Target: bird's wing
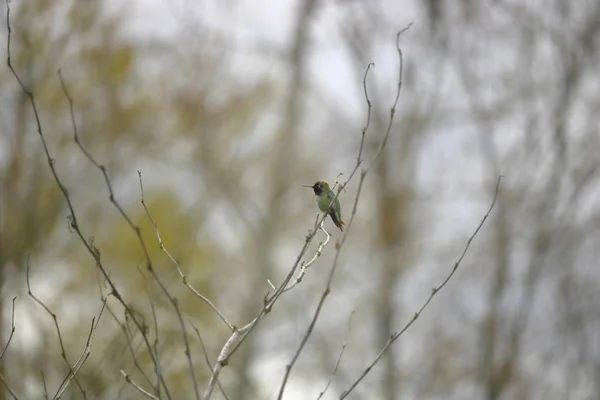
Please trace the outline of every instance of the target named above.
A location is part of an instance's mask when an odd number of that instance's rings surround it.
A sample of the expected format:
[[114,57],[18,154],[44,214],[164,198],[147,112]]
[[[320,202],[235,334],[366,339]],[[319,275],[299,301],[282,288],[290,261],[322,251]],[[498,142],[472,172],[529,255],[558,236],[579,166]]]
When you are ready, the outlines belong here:
[[335,213],[337,214],[339,209],[340,209],[340,204],[339,199],[338,199],[333,191],[329,191],[327,195],[329,202],[332,203],[331,202],[335,197],[335,200],[332,205],[331,203],[330,209]]
[[337,202],[337,198],[336,200],[332,205],[331,202],[335,197],[335,193],[333,191],[329,191],[327,194],[327,197],[329,204],[327,205],[331,204],[329,208],[335,209],[336,204]]

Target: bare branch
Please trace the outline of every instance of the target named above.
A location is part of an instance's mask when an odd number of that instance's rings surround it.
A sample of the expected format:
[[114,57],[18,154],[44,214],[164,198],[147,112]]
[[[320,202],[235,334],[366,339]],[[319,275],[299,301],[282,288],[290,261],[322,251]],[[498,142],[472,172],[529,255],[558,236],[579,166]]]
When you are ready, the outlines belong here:
[[54,323],[58,338],[61,351],[61,356],[67,366],[69,370],[69,376],[73,375],[72,376],[79,388],[84,398],[88,398],[87,397],[84,390],[77,378],[67,356],[61,332],[60,327],[58,323],[56,314],[50,310],[48,306],[34,295],[31,289],[30,280],[30,257],[28,254],[26,264],[26,283],[29,296],[49,314],[52,318]]
[[367,77],[371,67],[375,67],[375,64],[371,62],[368,64],[364,74],[363,81],[363,88],[365,99],[367,106],[367,117],[365,125],[362,130],[362,134],[361,139],[359,150],[357,157],[356,164],[359,165],[362,163],[362,154],[364,147],[365,140],[366,134],[370,125],[371,118],[372,106],[369,96],[367,86]]
[[284,288],[284,292],[288,291],[292,289],[301,282],[307,270],[321,255],[324,248],[326,247],[330,240],[331,236],[324,228],[322,220],[318,228],[325,233],[326,237],[325,242],[320,242],[316,251],[313,257],[307,262],[302,262],[301,264],[300,271],[298,275],[294,281]]
[[398,80],[397,85],[397,90],[395,99],[393,104],[390,110],[390,116],[388,124],[386,131],[379,148],[372,161],[371,166],[368,167],[369,170],[378,158],[381,153],[386,145],[391,132],[397,105],[399,100],[403,82],[403,71],[404,67],[403,54],[400,45],[400,39],[401,35],[412,27],[413,23],[411,22],[404,28],[397,33],[396,38],[396,49],[398,54],[399,60]]
[[15,400],[19,400],[19,398],[12,390],[8,385],[3,375],[0,372],[0,380],[6,389],[12,397]]
[[[249,330],[251,326],[247,326],[239,330],[234,331],[221,350],[218,356],[217,361],[212,370],[211,376],[203,395],[203,400],[209,400],[214,390],[214,387],[218,381],[220,373],[223,367],[228,364],[228,359],[235,349],[239,341],[243,338],[245,333]],[[258,322],[258,317],[251,322],[254,323]],[[259,316],[263,316],[262,312]]]
[[[190,322],[190,324],[195,331],[196,333],[202,348],[206,363],[210,370],[212,371],[213,368],[204,342],[200,333],[198,329]],[[229,398],[225,392],[219,380],[217,380],[217,384],[222,393],[226,400],[229,400]]]
[[76,377],[76,375],[88,358],[90,354],[91,350],[91,345],[93,340],[93,336],[100,322],[100,320],[106,306],[106,301],[104,301],[100,310],[98,314],[97,319],[95,316],[92,320],[91,326],[86,343],[85,347],[82,353],[69,374],[65,378],[57,391],[53,399],[59,399],[62,394],[66,389],[71,381]]
[[458,269],[469,248],[471,243],[479,232],[489,216],[495,205],[498,196],[500,183],[503,176],[499,176],[495,187],[495,191],[492,203],[479,224],[471,236],[470,236],[462,253],[449,274],[439,286],[433,288],[430,295],[413,317],[399,332],[392,334],[385,345],[373,361],[350,387],[344,391],[340,397],[341,400],[347,397],[372,369],[382,357],[390,347],[403,333],[407,331],[418,318],[435,296],[449,281]]
[[350,314],[347,329],[346,336],[340,350],[340,352],[336,361],[334,368],[326,385],[317,398],[317,400],[320,400],[325,393],[328,389],[337,373],[342,358],[345,350],[347,346],[349,336],[350,336],[352,324],[352,318],[356,310],[353,310]]
[[212,308],[212,309],[229,328],[232,332],[236,328],[229,322],[215,305],[205,296],[200,293],[188,282],[187,278],[183,272],[179,263],[170,253],[165,247],[161,237],[160,232],[156,223],[151,215],[144,198],[144,190],[142,178],[142,174],[138,169],[138,173],[141,195],[141,203],[145,211],[155,230],[160,249],[165,253],[172,263],[176,266],[183,283],[199,298]]
[[159,400],[159,397],[157,397],[142,388],[126,373],[122,370],[120,370],[120,372],[125,378],[126,382],[130,384],[142,394],[147,397],[154,400]]
[[47,387],[45,376],[43,371],[40,371],[42,381],[44,392],[44,399],[47,400],[49,399]]
[[182,330],[182,334],[184,342],[185,348],[185,354],[187,359],[192,381],[194,388],[196,399],[199,400],[200,396],[198,385],[194,369],[194,365],[192,360],[188,337],[187,336],[187,330],[181,314],[180,310],[178,306],[178,302],[176,298],[170,296],[160,281],[159,283],[165,293],[169,298],[175,310],[179,320]]
[[315,236],[317,231],[316,226],[322,224],[326,214],[316,221],[315,228],[305,237],[305,242],[290,271],[271,296],[265,296],[263,308],[260,312],[254,319],[244,326],[234,331],[221,350],[205,391],[203,399],[206,400],[210,399],[220,372],[224,366],[228,364],[228,359],[240,346],[248,335],[265,315],[270,312],[275,303],[283,293],[292,278],[302,259],[306,253],[310,244]]
[[153,297],[151,294],[151,290],[149,282],[146,276],[140,268],[139,271],[141,275],[142,275],[146,283],[148,299],[150,304],[154,327],[155,334],[154,347],[154,351],[156,355],[157,361],[156,369],[157,381],[155,387],[156,394],[160,399],[160,380],[162,376],[162,371],[160,363],[159,346],[159,336],[158,323],[154,303]]

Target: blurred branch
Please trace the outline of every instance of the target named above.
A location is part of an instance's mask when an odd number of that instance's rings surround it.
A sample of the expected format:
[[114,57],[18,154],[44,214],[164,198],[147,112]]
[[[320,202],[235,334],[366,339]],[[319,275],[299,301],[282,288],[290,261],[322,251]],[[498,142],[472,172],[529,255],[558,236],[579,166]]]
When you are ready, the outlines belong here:
[[[396,47],[399,59],[399,72],[397,84],[397,93],[390,112],[389,122],[383,137],[379,148],[369,166],[361,171],[358,189],[357,190],[351,215],[347,228],[342,236],[336,244],[336,251],[333,263],[328,276],[326,286],[322,294],[312,319],[299,346],[286,369],[279,393],[278,399],[282,399],[285,388],[291,371],[313,331],[325,301],[331,290],[331,286],[338,263],[340,253],[353,224],[355,218],[364,181],[368,173],[379,157],[386,145],[389,137],[402,87],[402,80],[404,63],[403,60],[403,54],[400,45],[400,36],[412,26],[412,22],[396,34]],[[355,166],[345,183],[339,187],[335,196],[330,205],[331,206],[353,177],[362,163],[362,157],[363,145],[370,121],[371,111],[371,105],[366,87],[366,81],[367,75],[372,63],[369,63],[367,67],[363,80],[364,91],[368,109],[367,120],[365,127],[362,132],[361,143]]]
[[11,332],[8,339],[6,344],[3,349],[1,354],[0,355],[0,362],[4,356],[4,355],[10,344],[14,334],[15,330],[14,318],[15,312],[15,302],[17,297],[16,296],[12,298],[12,303],[11,324]]
[[489,216],[495,205],[498,196],[500,183],[503,176],[499,176],[496,184],[494,196],[491,205],[475,230],[468,240],[466,245],[462,253],[449,274],[439,286],[433,288],[430,295],[413,317],[399,332],[392,334],[386,344],[372,362],[352,385],[348,389],[344,391],[340,397],[341,400],[347,397],[372,369],[382,357],[393,343],[405,332],[407,331],[418,318],[435,296],[449,281],[458,269],[469,248],[471,243],[479,232]]
[[49,399],[47,387],[45,376],[43,371],[40,371],[42,381],[44,392],[44,399],[47,400]]
[[12,397],[15,400],[19,400],[19,398],[11,389],[8,385],[3,375],[0,372],[0,380],[6,389]]

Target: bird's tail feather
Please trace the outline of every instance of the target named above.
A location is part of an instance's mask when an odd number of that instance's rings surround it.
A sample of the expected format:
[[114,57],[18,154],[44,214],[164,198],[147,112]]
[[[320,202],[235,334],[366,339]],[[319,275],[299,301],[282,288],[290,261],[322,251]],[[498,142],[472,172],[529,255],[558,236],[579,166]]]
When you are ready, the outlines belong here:
[[343,220],[336,215],[336,213],[332,211],[331,213],[330,211],[330,216],[332,219],[332,220],[336,226],[337,227],[343,232],[343,227],[345,224]]

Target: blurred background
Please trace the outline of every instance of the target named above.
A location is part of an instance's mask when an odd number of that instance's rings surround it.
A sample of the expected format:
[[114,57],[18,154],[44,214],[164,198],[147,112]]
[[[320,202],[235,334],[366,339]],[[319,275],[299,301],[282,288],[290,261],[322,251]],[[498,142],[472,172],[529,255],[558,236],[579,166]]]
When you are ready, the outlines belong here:
[[[405,57],[404,84],[390,141],[370,173],[323,313],[291,376],[285,399],[315,399],[327,384],[345,340],[345,353],[324,399],[337,399],[377,354],[392,332],[399,331],[450,270],[491,201],[498,175],[505,175],[496,206],[454,278],[348,398],[353,399],[600,399],[600,137],[599,128],[600,2],[593,0],[459,0],[348,0],[250,1],[138,0],[134,1],[14,0],[11,6],[13,64],[37,100],[42,125],[57,171],[71,195],[84,235],[92,240],[126,302],[151,324],[153,303],[158,321],[160,363],[174,399],[194,399],[179,321],[171,305],[145,272],[143,254],[135,236],[110,202],[102,175],[85,158],[73,140],[68,106],[56,70],[60,68],[73,98],[80,138],[92,155],[107,168],[118,200],[141,229],[159,276],[178,299],[185,320],[198,327],[213,363],[230,332],[211,310],[182,284],[177,271],[157,245],[154,231],[141,206],[137,169],[143,173],[146,201],[167,246],[194,285],[238,327],[259,313],[269,280],[279,283],[290,269],[317,214],[312,192],[300,185],[348,174],[354,166],[367,110],[361,82],[368,62],[376,63],[367,81],[374,112],[363,157],[370,162],[384,134],[397,84],[398,66],[394,34],[412,21],[415,25],[400,38]],[[69,227],[67,207],[47,165],[28,100],[5,65],[0,70],[0,243],[2,347],[11,333],[12,299],[15,295],[15,334],[2,360],[1,372],[10,387],[26,399],[44,399],[44,385],[51,397],[68,371],[51,316],[27,295],[26,266],[29,257],[31,289],[56,314],[70,364],[78,359],[106,288],[85,248]],[[285,294],[222,371],[221,381],[228,400],[275,399],[285,370],[310,321],[325,284],[335,250],[333,241],[297,288]],[[63,399],[144,399],[119,373],[123,370],[148,391],[156,374],[141,336],[118,303],[110,299],[96,331],[90,356]],[[189,331],[198,384],[202,390],[210,377],[198,338]],[[347,222],[357,187],[356,179],[340,197]],[[336,240],[340,235],[328,219],[326,226]],[[216,389],[213,399],[226,398]],[[6,27],[1,51],[6,52]]]

